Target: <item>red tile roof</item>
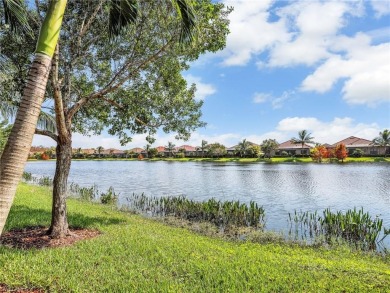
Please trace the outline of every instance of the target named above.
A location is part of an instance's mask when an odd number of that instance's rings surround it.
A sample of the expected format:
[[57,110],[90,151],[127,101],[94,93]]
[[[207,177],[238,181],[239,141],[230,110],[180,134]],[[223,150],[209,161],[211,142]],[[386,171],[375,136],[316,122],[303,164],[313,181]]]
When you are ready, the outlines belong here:
[[156,147],[156,148],[159,154],[160,153],[165,151],[165,147],[163,146],[160,146]]
[[348,148],[349,147],[367,147],[372,145],[372,141],[365,139],[352,136],[349,137],[336,143],[332,145],[332,147],[336,147],[337,145],[342,143],[343,144]]
[[135,148],[131,149],[128,151],[136,153],[140,153],[145,150],[141,148]]
[[178,150],[183,149],[188,152],[189,151],[196,151],[196,148],[192,146],[188,145],[183,145],[176,148]]
[[[278,149],[302,149],[302,145],[300,144],[293,144],[290,139],[289,141],[284,142],[280,144],[279,143]],[[310,145],[306,144],[304,144],[303,148],[306,149],[310,149],[311,147]]]

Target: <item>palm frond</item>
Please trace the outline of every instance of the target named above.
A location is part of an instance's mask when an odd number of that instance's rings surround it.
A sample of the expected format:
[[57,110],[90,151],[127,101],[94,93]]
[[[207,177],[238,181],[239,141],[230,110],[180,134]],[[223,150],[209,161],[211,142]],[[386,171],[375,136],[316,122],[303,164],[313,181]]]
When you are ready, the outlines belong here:
[[27,10],[23,0],[2,0],[3,7],[4,11],[4,19],[6,24],[9,24],[12,31],[23,31],[29,34],[32,34],[32,31],[29,25],[28,20]]
[[109,32],[110,38],[112,38],[119,35],[124,28],[128,25],[136,22],[138,14],[138,5],[137,1],[133,0],[112,0],[111,3],[109,19]]
[[173,0],[174,4],[179,15],[182,21],[182,25],[180,37],[180,42],[184,43],[186,42],[190,42],[193,40],[194,36],[194,32],[196,25],[196,16],[194,11],[193,6],[188,0]]
[[41,112],[38,119],[37,127],[41,129],[46,130],[51,132],[56,133],[56,124],[55,117],[48,113],[43,111],[41,111]]
[[17,107],[5,101],[1,101],[0,104],[0,115],[3,119],[10,120],[15,117],[17,109]]

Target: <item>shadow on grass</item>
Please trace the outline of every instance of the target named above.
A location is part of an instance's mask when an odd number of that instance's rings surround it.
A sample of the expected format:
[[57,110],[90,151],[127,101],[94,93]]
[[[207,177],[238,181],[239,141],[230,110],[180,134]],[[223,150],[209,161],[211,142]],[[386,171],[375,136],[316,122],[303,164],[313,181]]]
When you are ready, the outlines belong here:
[[[13,206],[10,212],[5,228],[7,230],[18,228],[28,227],[35,226],[49,226],[51,221],[51,212],[46,210],[40,209],[36,209],[32,208],[22,205]],[[87,216],[83,214],[79,213],[68,213],[68,220],[70,227],[75,228],[95,228],[99,226],[117,225],[125,222],[125,220],[120,218],[115,217]]]

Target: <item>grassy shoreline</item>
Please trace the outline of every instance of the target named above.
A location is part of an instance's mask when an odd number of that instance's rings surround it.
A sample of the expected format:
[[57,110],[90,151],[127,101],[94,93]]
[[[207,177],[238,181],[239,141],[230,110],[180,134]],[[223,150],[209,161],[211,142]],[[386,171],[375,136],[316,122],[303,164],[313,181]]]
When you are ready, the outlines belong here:
[[[277,158],[268,159],[250,158],[185,158],[145,158],[141,160],[134,158],[111,158],[89,159],[71,159],[74,161],[153,161],[184,162],[207,162],[224,163],[228,162],[245,163],[269,163],[273,164],[278,163],[298,163],[329,164],[335,164],[358,163],[390,163],[390,157],[385,158],[383,157],[363,157],[359,158],[349,157],[342,162],[333,162],[331,163],[326,160],[321,163],[314,162],[311,158],[307,157],[302,158],[298,157],[297,158],[287,157],[279,157]],[[43,160],[30,159],[28,161],[41,161]],[[56,161],[52,159],[48,161]]]
[[[103,234],[96,238],[80,242],[70,247],[26,251],[0,246],[0,283],[13,287],[41,288],[51,292],[99,292],[103,291],[118,292],[304,292],[386,292],[390,286],[390,259],[365,253],[352,252],[345,248],[332,249],[305,247],[276,243],[262,244],[228,241],[216,238],[203,236],[182,228],[172,227],[160,222],[138,216],[116,211],[106,206],[68,199],[70,225],[100,230]],[[49,226],[51,203],[49,188],[20,184],[15,201],[5,229],[39,225]]]

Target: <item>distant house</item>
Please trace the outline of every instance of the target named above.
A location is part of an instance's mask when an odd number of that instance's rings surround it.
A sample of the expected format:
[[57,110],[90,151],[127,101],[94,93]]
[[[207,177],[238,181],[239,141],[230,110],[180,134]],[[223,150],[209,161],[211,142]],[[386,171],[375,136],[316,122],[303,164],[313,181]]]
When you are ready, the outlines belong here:
[[[226,149],[226,155],[229,156],[235,156],[238,152],[239,145],[235,145],[235,146],[230,147]],[[246,142],[250,145],[248,146],[259,146],[259,147],[261,146],[257,144],[249,141]]]
[[87,157],[89,156],[93,156],[95,153],[96,155],[96,153],[95,149],[91,148],[89,149],[82,149],[82,153],[84,153]]
[[163,146],[158,146],[157,148],[156,146],[157,151],[157,155],[160,156],[160,157],[165,155],[165,147]]
[[234,156],[237,152],[236,148],[237,148],[238,145],[233,146],[228,148],[226,148],[226,155],[229,156]]
[[340,144],[344,144],[346,147],[350,156],[353,152],[357,149],[359,149],[363,151],[365,156],[366,155],[384,155],[387,148],[383,147],[374,145],[372,141],[365,139],[353,136],[351,136],[347,138],[335,143],[331,146],[331,148],[335,148],[336,146]]
[[132,153],[138,156],[140,154],[144,151],[144,149],[136,147],[136,148],[131,149],[130,148],[129,153]]
[[301,144],[295,144],[290,141],[292,140],[290,140],[279,144],[277,151],[276,149],[276,155],[281,155],[283,151],[284,152],[288,152],[286,153],[291,156],[296,155],[309,155],[310,153],[310,149],[313,147],[307,144],[305,144],[304,143],[303,148]]
[[176,149],[179,153],[180,150],[183,150],[186,157],[192,157],[197,156],[197,151],[196,147],[195,147],[188,145],[181,145],[183,146],[176,147]]

